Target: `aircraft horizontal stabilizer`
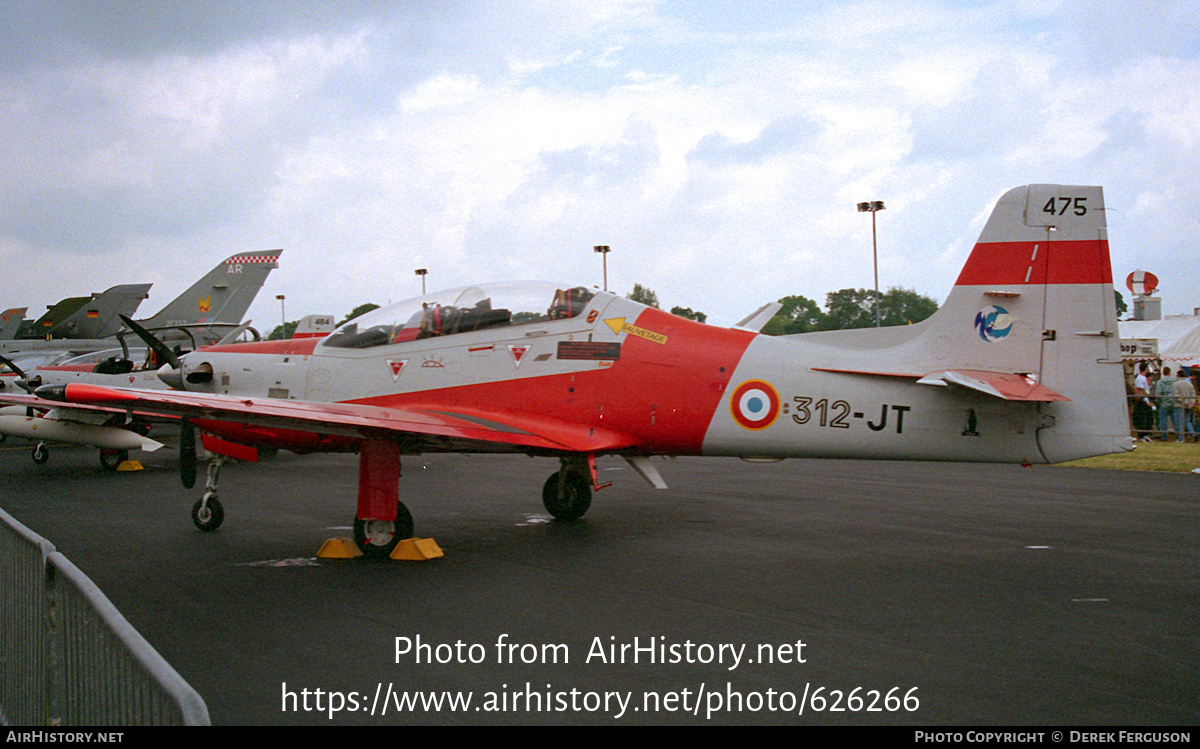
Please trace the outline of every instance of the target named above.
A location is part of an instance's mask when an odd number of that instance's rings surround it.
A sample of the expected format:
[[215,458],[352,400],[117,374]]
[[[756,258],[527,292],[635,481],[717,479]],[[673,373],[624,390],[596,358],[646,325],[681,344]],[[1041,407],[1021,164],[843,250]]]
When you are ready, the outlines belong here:
[[916,373],[875,371],[852,369],[841,369],[817,367],[812,367],[813,371],[866,376],[871,377],[900,378],[916,379],[922,376]]
[[1028,375],[970,370],[948,370],[928,374],[917,380],[918,384],[944,387],[952,385],[969,389],[1009,401],[1046,402],[1064,402],[1070,399],[1038,383]]
[[976,370],[948,370],[919,375],[910,373],[822,368],[812,368],[816,371],[884,378],[897,378],[915,380],[917,384],[944,387],[952,385],[972,390],[1005,400],[1035,402],[1065,402],[1071,399],[1035,382],[1031,376],[1027,375]]

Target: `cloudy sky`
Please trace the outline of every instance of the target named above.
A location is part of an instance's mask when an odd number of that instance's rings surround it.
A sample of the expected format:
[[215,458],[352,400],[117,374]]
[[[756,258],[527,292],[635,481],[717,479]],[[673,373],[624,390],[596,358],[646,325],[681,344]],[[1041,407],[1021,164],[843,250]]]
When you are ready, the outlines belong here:
[[663,305],[705,310],[714,323],[731,324],[763,303],[793,293],[822,301],[829,290],[872,285],[870,220],[854,203],[882,199],[878,220],[881,287],[902,286],[943,301],[996,198],[1008,188],[1035,182],[1104,185],[1117,284],[1137,267],[1158,274],[1168,315],[1200,308],[1200,190],[1200,39],[1195,2],[969,1],[799,2],[603,0],[379,2],[369,0],[7,1],[0,22],[0,238],[0,308],[29,305],[32,317],[51,302],[125,283],[155,283],[138,316],[150,316],[218,261],[241,250],[284,248],[283,259],[249,314],[267,331],[281,319],[276,294],[286,294],[288,318],[316,312],[343,316],[358,303],[397,301],[420,292],[414,268],[428,267],[430,290],[488,280],[542,279],[599,285],[602,265],[592,246],[609,244],[609,287],[625,294],[637,282],[654,289]]

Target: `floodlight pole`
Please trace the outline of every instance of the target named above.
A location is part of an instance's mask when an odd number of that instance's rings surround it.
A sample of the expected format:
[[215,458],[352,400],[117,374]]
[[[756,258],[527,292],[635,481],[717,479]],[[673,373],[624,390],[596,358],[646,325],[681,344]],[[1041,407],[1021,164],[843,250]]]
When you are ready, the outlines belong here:
[[876,229],[876,220],[875,216],[876,212],[885,208],[883,201],[872,201],[868,202],[857,203],[858,212],[870,212],[872,217],[872,236],[874,272],[875,308],[876,326],[881,328],[880,308],[879,304],[880,300],[878,274],[877,246]]
[[422,295],[426,295],[426,282],[425,278],[428,272],[428,270],[424,268],[420,268],[415,270],[415,274],[421,277],[422,289]]
[[[275,297],[281,302],[281,330],[284,330],[286,327],[286,318],[285,299],[285,295],[281,294]],[[286,338],[286,334],[283,336]]]
[[594,246],[594,252],[602,254],[603,264],[603,290],[607,291],[607,255],[611,250],[609,246]]

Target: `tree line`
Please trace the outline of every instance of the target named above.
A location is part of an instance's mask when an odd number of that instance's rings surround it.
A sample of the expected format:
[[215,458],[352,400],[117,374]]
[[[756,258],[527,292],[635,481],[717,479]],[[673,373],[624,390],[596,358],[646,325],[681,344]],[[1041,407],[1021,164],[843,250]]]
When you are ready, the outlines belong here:
[[[786,296],[777,301],[784,306],[763,328],[761,332],[768,335],[782,335],[818,331],[873,327],[876,323],[874,290],[849,288],[827,293],[824,310],[814,301],[801,295]],[[918,322],[932,315],[938,307],[937,301],[912,290],[894,287],[880,295],[879,316],[881,326],[905,325]],[[658,299],[655,291],[636,283],[627,299],[658,308]],[[670,313],[702,322],[706,320],[705,313],[681,307],[673,307]]]

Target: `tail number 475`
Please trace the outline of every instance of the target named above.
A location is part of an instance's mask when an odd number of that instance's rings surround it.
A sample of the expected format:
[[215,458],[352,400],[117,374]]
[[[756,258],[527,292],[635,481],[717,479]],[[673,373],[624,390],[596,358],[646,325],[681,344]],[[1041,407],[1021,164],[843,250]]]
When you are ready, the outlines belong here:
[[1047,202],[1043,208],[1043,212],[1060,216],[1065,215],[1070,211],[1076,216],[1083,216],[1087,214],[1086,197],[1051,197]]

